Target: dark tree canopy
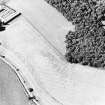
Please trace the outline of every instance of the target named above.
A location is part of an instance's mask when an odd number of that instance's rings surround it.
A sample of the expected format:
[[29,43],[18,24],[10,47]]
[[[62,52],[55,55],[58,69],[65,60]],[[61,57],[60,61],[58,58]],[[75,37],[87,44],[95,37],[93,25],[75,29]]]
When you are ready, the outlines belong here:
[[66,52],[65,56],[68,62],[73,63],[79,63],[83,65],[88,65],[94,67],[104,68],[105,66],[105,30],[103,26],[102,21],[105,21],[105,3],[101,0],[45,0],[54,7],[60,12],[61,12],[66,19],[74,24],[76,28],[75,32],[69,31],[66,37],[65,44],[66,42]]
[[4,25],[3,27],[3,23],[0,19],[0,31],[4,31],[5,29]]

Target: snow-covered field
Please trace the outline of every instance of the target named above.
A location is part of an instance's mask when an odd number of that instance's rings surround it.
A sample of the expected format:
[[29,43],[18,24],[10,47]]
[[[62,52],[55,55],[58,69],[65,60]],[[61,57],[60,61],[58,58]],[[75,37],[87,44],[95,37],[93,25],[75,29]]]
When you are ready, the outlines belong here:
[[23,85],[21,85],[19,80],[14,72],[14,70],[2,60],[0,58],[0,105],[30,105],[29,102],[28,98],[27,98],[24,90],[22,86]]
[[65,36],[68,32],[70,30],[74,31],[75,29],[75,27],[69,22],[59,13],[52,7],[43,0],[24,0],[26,1],[22,0],[10,0],[9,5],[18,10],[20,10],[23,14],[33,26],[35,28],[42,33],[44,37],[55,47],[64,55],[65,53],[65,45],[64,40],[65,42]]
[[[11,0],[8,4],[8,5],[19,10],[23,13],[23,16],[22,16],[13,22],[8,26],[6,31],[0,33],[0,40],[2,43],[2,47],[3,47],[8,50],[3,52],[1,49],[0,53],[3,53],[9,59],[11,59],[11,62],[16,64],[18,67],[23,68],[21,67],[26,68],[30,75],[27,74],[25,69],[21,70],[26,78],[31,82],[34,87],[36,92],[41,99],[42,105],[76,105],[104,105],[105,103],[105,71],[99,70],[93,68],[77,65],[72,64],[68,64],[65,60],[63,56],[65,47],[64,42],[64,36],[67,32],[69,28],[71,25],[54,9],[47,4],[42,0],[20,0],[14,1],[16,0]],[[9,51],[16,56],[16,60],[10,53],[6,52]],[[37,88],[35,84],[37,84],[38,85],[40,89]],[[21,63],[17,62],[21,60]],[[42,93],[45,92],[46,94]],[[32,77],[29,76],[31,75]]]

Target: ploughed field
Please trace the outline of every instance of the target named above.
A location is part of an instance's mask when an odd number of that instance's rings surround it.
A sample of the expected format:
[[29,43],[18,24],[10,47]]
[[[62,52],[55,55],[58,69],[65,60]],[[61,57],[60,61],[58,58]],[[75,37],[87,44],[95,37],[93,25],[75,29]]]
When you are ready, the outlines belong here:
[[105,19],[104,12],[105,14],[105,4],[103,0],[65,0],[44,0],[48,3],[54,7],[60,12],[62,13],[64,17],[74,25],[75,25],[75,31],[69,31],[67,35],[65,35],[66,52],[65,57],[69,63],[78,63],[83,65],[87,65],[92,67],[101,68],[105,68],[105,31],[103,22]]

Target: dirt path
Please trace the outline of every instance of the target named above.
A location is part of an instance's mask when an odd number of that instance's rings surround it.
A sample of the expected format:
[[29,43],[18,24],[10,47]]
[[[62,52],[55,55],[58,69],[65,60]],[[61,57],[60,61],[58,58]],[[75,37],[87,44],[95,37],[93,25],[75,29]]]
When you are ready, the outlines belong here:
[[[43,102],[46,105],[58,105],[61,103],[64,105],[82,105],[80,104],[87,105],[100,105],[98,104],[104,105],[105,103],[104,96],[105,98],[105,87],[104,83],[105,79],[105,73],[104,71],[100,71],[96,69],[85,67],[78,65],[69,64],[63,59],[62,55],[59,54],[56,49],[49,44],[41,35],[41,34],[26,21],[24,17],[20,17],[10,25],[8,26],[6,31],[1,33],[0,34],[0,41],[2,42],[2,46],[6,49],[12,52],[22,63],[18,63],[16,59],[15,58],[10,56],[6,51],[4,52],[11,61],[16,63],[19,67],[25,67],[31,75],[33,77],[28,77],[30,76],[25,74],[25,75],[31,83],[35,85],[34,88],[36,88],[36,82],[40,88],[44,90],[48,95],[49,96],[44,95],[40,95],[43,96],[40,98],[44,99]],[[53,101],[46,97],[48,97],[48,96],[52,97],[55,100],[57,100],[57,102]],[[26,9],[29,2],[26,2],[27,5],[21,6],[24,7],[22,10]],[[12,4],[11,2],[11,6],[15,7],[16,3]],[[24,74],[26,69],[22,69]],[[30,78],[34,78],[31,81]],[[28,10],[27,8],[27,11],[29,14]],[[19,4],[19,0],[18,0],[18,2]]]
[[23,1],[21,0],[10,0],[9,5],[10,5],[15,8],[21,11],[27,19],[33,26],[35,28],[42,33],[44,37],[54,46],[64,55],[65,53],[65,45],[64,40],[65,42],[65,36],[71,28],[72,31],[73,29],[74,31],[74,26],[64,18],[61,14],[56,11],[57,10],[53,8],[49,5],[43,0],[25,0],[25,2],[24,4],[24,0]]

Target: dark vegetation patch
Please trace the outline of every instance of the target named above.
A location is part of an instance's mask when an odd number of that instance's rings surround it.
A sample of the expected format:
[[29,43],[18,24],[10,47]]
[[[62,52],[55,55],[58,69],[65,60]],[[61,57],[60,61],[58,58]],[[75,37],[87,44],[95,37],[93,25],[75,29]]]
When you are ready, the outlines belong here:
[[4,31],[5,29],[5,27],[3,25],[3,21],[2,23],[0,19],[0,31]]
[[65,44],[66,42],[66,52],[65,57],[69,63],[78,63],[84,65],[88,65],[92,67],[100,68],[104,68],[105,66],[105,30],[103,26],[102,21],[105,21],[105,3],[100,0],[44,0],[46,1],[51,5],[57,9],[58,11],[62,13],[64,17],[74,25],[75,25],[75,32],[69,31],[66,37]]

